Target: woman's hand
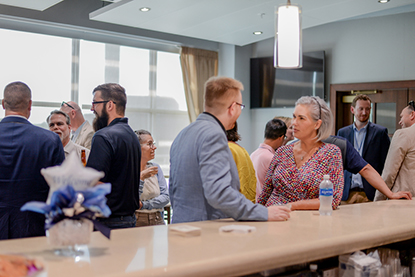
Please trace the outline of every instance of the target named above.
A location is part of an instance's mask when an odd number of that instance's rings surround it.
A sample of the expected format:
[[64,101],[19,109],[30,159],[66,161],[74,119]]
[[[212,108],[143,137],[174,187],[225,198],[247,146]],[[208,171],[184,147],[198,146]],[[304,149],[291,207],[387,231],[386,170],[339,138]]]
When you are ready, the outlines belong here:
[[412,196],[410,192],[406,191],[400,191],[398,192],[392,193],[392,196],[388,198],[391,199],[406,199],[411,200],[412,198]]
[[158,168],[157,166],[153,166],[145,169],[140,172],[140,179],[143,180],[144,180],[153,176],[157,174],[158,172]]

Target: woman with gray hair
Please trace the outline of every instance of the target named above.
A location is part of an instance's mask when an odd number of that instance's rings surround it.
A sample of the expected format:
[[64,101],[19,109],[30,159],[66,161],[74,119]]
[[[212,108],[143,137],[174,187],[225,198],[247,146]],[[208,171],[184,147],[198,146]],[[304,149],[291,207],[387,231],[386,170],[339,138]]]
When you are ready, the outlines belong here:
[[166,206],[169,202],[169,195],[165,178],[163,172],[158,164],[150,162],[155,156],[155,151],[157,148],[150,132],[143,130],[134,131],[138,137],[141,147],[141,159],[140,182],[140,209],[135,212],[137,220],[136,221],[136,227],[156,225],[165,225],[164,220],[162,215],[164,206]]
[[330,110],[324,101],[318,97],[302,96],[296,103],[292,123],[294,135],[298,140],[297,142],[278,148],[268,170],[263,189],[257,202],[266,206],[279,205],[291,203],[291,210],[318,210],[320,205],[319,198],[319,184],[323,179],[323,175],[329,175],[330,179],[333,183],[333,199],[332,206],[334,210],[340,203],[342,196],[344,183],[343,174],[343,169],[340,150],[337,146],[330,144],[325,144],[322,140],[328,138],[332,130],[333,118]]

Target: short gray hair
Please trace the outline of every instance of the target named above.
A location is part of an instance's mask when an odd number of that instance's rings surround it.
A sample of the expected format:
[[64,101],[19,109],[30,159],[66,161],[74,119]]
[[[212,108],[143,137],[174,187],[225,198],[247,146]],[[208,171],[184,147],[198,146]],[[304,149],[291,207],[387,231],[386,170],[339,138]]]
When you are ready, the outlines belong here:
[[317,141],[321,141],[328,138],[331,135],[333,127],[333,116],[329,108],[325,102],[320,97],[316,96],[303,96],[296,101],[295,105],[304,105],[309,107],[309,110],[313,120],[317,122],[320,118],[322,122],[320,127],[317,131],[317,135],[316,137]]
[[142,138],[142,135],[147,135],[152,136],[150,132],[146,130],[143,129],[137,130],[134,131],[138,138],[141,145],[144,142]]
[[49,125],[50,117],[55,114],[59,115],[63,115],[66,119],[66,123],[69,125],[71,124],[70,117],[65,112],[58,110],[53,110],[47,118],[47,120],[46,120]]

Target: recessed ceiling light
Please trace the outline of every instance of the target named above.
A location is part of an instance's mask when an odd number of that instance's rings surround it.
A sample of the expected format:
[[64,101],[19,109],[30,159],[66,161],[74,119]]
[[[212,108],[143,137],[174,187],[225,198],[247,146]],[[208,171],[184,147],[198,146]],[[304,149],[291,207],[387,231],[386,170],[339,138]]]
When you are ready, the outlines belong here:
[[260,35],[264,32],[260,31],[256,31],[252,33],[255,35]]
[[141,10],[139,11],[143,12],[147,12],[151,10],[149,7],[143,7],[139,9]]
[[391,0],[378,0],[378,2],[383,4],[386,3],[387,3]]

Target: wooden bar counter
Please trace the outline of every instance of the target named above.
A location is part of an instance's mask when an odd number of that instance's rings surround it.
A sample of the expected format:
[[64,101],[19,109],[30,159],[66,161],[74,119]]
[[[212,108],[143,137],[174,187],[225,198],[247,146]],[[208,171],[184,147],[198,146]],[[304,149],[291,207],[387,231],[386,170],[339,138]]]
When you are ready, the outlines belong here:
[[[110,241],[97,232],[93,232],[90,245],[82,247],[84,255],[77,257],[61,257],[54,254],[53,247],[48,245],[46,237],[0,241],[0,254],[21,254],[41,260],[47,268],[38,276],[212,276],[243,275],[330,257],[413,238],[415,237],[415,200],[391,200],[379,202],[341,206],[328,217],[319,216],[317,211],[296,211],[291,213],[291,218],[284,222],[236,222],[232,220],[197,222],[186,224],[202,228],[201,236],[193,237],[182,237],[169,230],[169,226],[144,227],[112,231]],[[219,233],[219,227],[230,224],[237,224],[255,226],[257,231],[247,234],[239,234]]]

